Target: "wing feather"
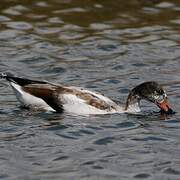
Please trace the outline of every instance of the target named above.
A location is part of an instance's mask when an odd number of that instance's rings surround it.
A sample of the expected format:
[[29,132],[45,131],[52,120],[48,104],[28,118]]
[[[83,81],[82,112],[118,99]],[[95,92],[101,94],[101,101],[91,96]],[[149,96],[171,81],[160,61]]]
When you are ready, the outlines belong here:
[[61,103],[58,99],[57,87],[49,84],[28,84],[30,85],[23,86],[22,89],[26,92],[32,95],[42,99],[51,107],[58,112],[62,112],[63,110],[62,104]]

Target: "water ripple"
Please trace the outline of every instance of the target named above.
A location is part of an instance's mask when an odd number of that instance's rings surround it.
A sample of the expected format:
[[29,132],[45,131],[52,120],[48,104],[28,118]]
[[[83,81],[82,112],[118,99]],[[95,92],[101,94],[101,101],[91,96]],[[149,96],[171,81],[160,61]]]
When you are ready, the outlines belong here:
[[43,79],[57,83],[85,87],[103,93],[123,106],[130,89],[143,81],[156,80],[163,84],[169,97],[170,105],[177,113],[171,116],[164,116],[159,115],[157,107],[142,101],[143,113],[135,115],[120,114],[93,116],[75,116],[66,113],[62,114],[29,111],[20,107],[11,89],[5,81],[1,80],[0,91],[1,104],[0,109],[0,158],[2,162],[0,166],[0,178],[5,179],[77,179],[81,180],[90,179],[126,179],[179,179],[179,143],[180,135],[179,106],[180,92],[179,59],[180,55],[179,14],[180,8],[178,0],[126,1],[119,0],[115,1],[99,1],[93,0],[89,1],[55,0],[40,1],[34,0],[28,2],[15,0],[11,1],[2,0],[0,10],[0,70],[13,72],[18,75],[36,79]]

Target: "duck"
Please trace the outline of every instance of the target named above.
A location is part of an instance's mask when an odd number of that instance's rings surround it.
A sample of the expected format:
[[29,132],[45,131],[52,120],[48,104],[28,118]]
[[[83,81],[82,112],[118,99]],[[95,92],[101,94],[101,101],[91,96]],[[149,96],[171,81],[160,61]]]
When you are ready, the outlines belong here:
[[61,113],[64,112],[82,115],[99,114],[125,113],[138,113],[141,111],[140,102],[141,100],[145,100],[152,103],[156,104],[160,108],[161,112],[168,113],[172,111],[168,102],[168,98],[166,93],[162,86],[158,82],[154,81],[150,81],[144,82],[138,85],[129,91],[124,107],[119,105],[114,101],[107,97],[97,92],[93,92],[87,89],[80,87],[71,86],[67,86],[60,84],[52,83],[48,81],[33,80],[16,76],[11,73],[7,72],[8,73],[1,73],[0,78],[7,80],[12,88],[17,99],[23,107],[32,109],[49,111]]

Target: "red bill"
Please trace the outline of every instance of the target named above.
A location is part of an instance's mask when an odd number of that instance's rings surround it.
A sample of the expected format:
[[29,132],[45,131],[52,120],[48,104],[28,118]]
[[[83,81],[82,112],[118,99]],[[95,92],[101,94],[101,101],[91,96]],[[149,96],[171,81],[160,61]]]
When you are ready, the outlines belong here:
[[158,102],[157,101],[157,106],[162,110],[166,112],[170,109],[169,103],[168,103],[167,99],[162,100],[164,101]]

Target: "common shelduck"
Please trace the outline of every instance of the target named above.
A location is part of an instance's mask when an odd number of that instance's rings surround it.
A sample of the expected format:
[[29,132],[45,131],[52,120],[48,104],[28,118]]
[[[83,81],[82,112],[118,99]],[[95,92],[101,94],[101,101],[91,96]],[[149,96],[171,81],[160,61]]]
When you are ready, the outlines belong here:
[[0,77],[7,80],[10,84],[17,98],[21,105],[28,108],[41,109],[49,111],[61,112],[65,112],[85,115],[92,114],[99,114],[122,113],[126,112],[129,113],[133,113],[140,112],[140,102],[142,99],[146,100],[155,104],[164,112],[172,112],[167,100],[167,95],[162,86],[157,83],[153,81],[145,82],[137,86],[130,91],[125,104],[125,108],[119,105],[107,97],[96,92],[92,92],[86,89],[78,87],[70,86],[65,86],[60,84],[56,84],[45,81],[32,80],[15,76],[10,73],[1,73]]

